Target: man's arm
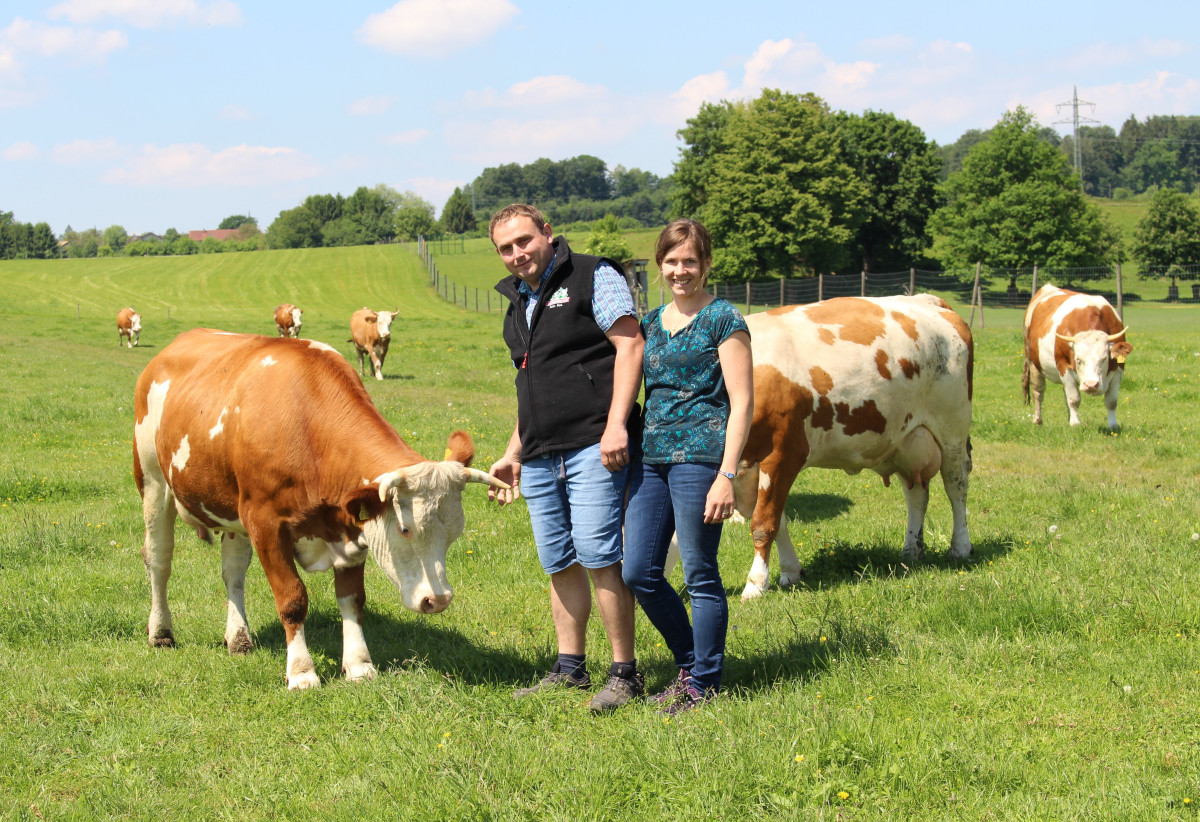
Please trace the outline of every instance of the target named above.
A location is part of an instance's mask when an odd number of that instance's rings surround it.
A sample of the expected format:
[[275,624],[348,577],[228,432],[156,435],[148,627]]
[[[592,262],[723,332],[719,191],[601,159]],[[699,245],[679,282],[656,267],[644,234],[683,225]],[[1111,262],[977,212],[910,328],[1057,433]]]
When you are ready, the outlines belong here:
[[489,500],[496,500],[502,505],[510,504],[520,498],[520,488],[519,484],[522,466],[520,460],[521,445],[518,423],[514,428],[504,455],[491,466],[489,474],[507,483],[511,489],[500,489],[489,487],[488,494]]
[[642,379],[644,340],[641,335],[638,320],[629,314],[617,319],[605,333],[616,350],[614,368],[612,397],[605,430],[601,440],[601,456],[604,467],[611,471],[619,470],[628,464],[630,459],[629,436],[626,424],[640,388]]

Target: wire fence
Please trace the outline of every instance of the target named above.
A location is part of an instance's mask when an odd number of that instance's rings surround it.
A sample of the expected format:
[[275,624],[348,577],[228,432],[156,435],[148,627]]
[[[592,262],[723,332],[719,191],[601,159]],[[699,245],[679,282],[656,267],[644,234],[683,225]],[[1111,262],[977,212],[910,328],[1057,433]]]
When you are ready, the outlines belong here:
[[[716,296],[745,307],[747,314],[756,309],[817,302],[828,298],[853,296],[878,297],[929,292],[971,307],[973,323],[975,307],[982,308],[1024,308],[1038,288],[1047,283],[1104,296],[1122,315],[1125,302],[1200,304],[1200,264],[1176,266],[1158,270],[1142,271],[1134,280],[1137,289],[1132,291],[1121,265],[1081,268],[992,268],[979,264],[972,270],[943,271],[916,269],[896,272],[862,272],[857,275],[822,274],[801,278],[758,280],[734,283],[713,281],[708,289]],[[418,239],[417,252],[427,267],[431,284],[443,299],[476,312],[503,311],[508,303],[491,289],[480,289],[451,282],[439,272],[433,254],[442,253],[439,242]],[[626,276],[640,314],[671,299],[661,277],[654,283],[647,282],[644,260],[626,262]],[[1168,281],[1171,285],[1148,288],[1150,278]],[[461,253],[456,242],[443,253]]]

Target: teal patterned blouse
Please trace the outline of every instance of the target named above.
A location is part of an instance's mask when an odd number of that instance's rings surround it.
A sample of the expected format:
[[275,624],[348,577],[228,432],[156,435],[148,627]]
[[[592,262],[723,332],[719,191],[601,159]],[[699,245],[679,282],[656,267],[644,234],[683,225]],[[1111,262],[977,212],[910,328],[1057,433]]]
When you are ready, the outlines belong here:
[[718,346],[736,331],[749,331],[744,318],[732,304],[722,299],[715,299],[697,313],[689,324],[672,335],[663,328],[661,321],[662,306],[651,312],[641,321],[644,337],[645,423],[643,438],[643,460],[650,464],[687,463],[720,463],[724,451],[725,433],[730,411],[730,403],[719,361]]

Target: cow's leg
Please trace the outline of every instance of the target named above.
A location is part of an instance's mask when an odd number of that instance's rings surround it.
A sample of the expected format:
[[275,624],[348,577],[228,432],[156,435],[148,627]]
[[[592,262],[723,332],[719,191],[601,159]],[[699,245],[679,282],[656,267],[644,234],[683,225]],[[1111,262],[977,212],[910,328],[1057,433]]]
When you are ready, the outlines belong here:
[[149,644],[153,647],[174,647],[172,620],[167,598],[167,587],[171,573],[174,545],[174,525],[177,514],[173,496],[160,474],[156,479],[157,462],[152,468],[148,466],[143,491],[143,515],[145,526],[145,536],[142,554],[151,589],[151,607],[147,627]]
[[778,475],[771,469],[770,462],[778,463],[773,456],[762,464],[758,498],[751,521],[751,531],[755,554],[741,598],[746,601],[760,596],[769,588],[770,552],[783,516],[787,495],[791,482],[772,483],[770,478]]
[[903,484],[908,513],[906,535],[902,555],[905,561],[911,564],[919,560],[924,553],[923,528],[929,498],[928,485],[921,482],[910,483],[906,480]]
[[1063,377],[1063,384],[1067,407],[1069,414],[1069,426],[1079,426],[1081,423],[1078,412],[1081,400],[1081,395],[1077,377],[1074,371],[1068,371]]
[[382,380],[382,363],[376,351],[372,350],[371,353],[371,361],[373,368],[375,380]]
[[347,680],[356,681],[375,678],[377,672],[369,653],[362,628],[362,615],[365,602],[364,565],[335,569],[335,590],[342,619],[343,639],[342,670]]
[[137,332],[132,338],[130,347],[135,347],[139,344],[140,338],[140,332]]
[[287,652],[286,678],[289,690],[296,690],[320,687],[320,681],[305,641],[304,625],[308,609],[308,598],[306,589],[296,569],[292,547],[278,531],[278,523],[269,523],[264,527],[254,527],[252,518],[243,514],[241,518],[250,531],[250,536],[273,593],[277,611],[284,630]]
[[1044,373],[1036,365],[1030,364],[1031,375],[1030,386],[1033,405],[1033,420],[1034,424],[1041,425],[1043,421],[1042,412],[1042,406],[1046,384],[1046,379]]
[[1107,419],[1109,431],[1118,431],[1120,427],[1117,421],[1117,410],[1119,390],[1123,372],[1120,368],[1109,375],[1109,383],[1105,391],[1105,403],[1107,411],[1108,421]]
[[967,509],[966,505],[969,474],[972,468],[969,445],[965,444],[960,447],[945,449],[941,470],[943,485],[951,504],[953,519],[953,529],[949,557],[956,560],[965,559],[973,552],[967,526]]
[[776,537],[780,570],[779,587],[790,587],[798,582],[803,574],[803,570],[801,566],[789,533],[785,511],[781,516]]
[[227,597],[227,621],[224,636],[224,641],[230,654],[244,654],[250,652],[253,647],[245,612],[245,577],[253,556],[253,551],[249,538],[243,534],[225,533],[221,540],[221,556],[222,576],[225,584]]

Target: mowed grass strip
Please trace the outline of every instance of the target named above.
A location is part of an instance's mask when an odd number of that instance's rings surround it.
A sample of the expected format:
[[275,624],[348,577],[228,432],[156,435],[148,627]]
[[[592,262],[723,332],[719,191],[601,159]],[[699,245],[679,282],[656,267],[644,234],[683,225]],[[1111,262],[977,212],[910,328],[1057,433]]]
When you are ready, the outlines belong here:
[[[668,721],[640,705],[597,720],[576,692],[515,703],[510,691],[539,677],[554,656],[546,579],[538,568],[525,506],[489,507],[482,485],[465,490],[466,530],[448,556],[456,602],[436,618],[411,614],[377,568],[369,569],[366,633],[381,678],[356,686],[340,680],[341,632],[329,574],[309,575],[308,640],[325,687],[305,694],[285,691],[283,638],[264,576],[252,567],[246,601],[257,650],[235,659],[222,646],[225,604],[217,550],[178,527],[171,597],[178,649],[147,648],[148,586],[139,556],[143,523],[131,473],[132,389],[139,370],[176,334],[197,324],[273,334],[270,310],[284,300],[305,308],[304,335],[330,343],[349,357],[348,316],[360,306],[401,308],[384,381],[366,384],[384,414],[420,452],[438,459],[453,428],[471,431],[483,469],[502,452],[514,420],[511,368],[499,336],[499,319],[450,307],[431,292],[422,265],[409,249],[389,247],[220,255],[193,258],[0,264],[6,292],[0,351],[0,817],[18,819],[383,817],[406,819],[812,818],[825,819],[1177,819],[1200,804],[1199,600],[1193,583],[1200,571],[1199,343],[1194,308],[1128,306],[1133,352],[1122,392],[1120,436],[1105,433],[1102,402],[1085,397],[1080,428],[1068,429],[1061,387],[1048,387],[1045,426],[1034,427],[1020,394],[1020,310],[988,310],[977,323],[970,527],[976,553],[968,564],[948,563],[950,508],[935,478],[927,526],[928,558],[912,568],[901,563],[904,497],[871,474],[804,471],[791,492],[791,533],[808,573],[803,585],[743,604],[738,597],[752,558],[746,526],[729,526],[722,540],[722,568],[731,599],[726,695],[704,710]],[[639,611],[637,648],[652,690],[674,676],[670,654]],[[145,316],[141,348],[117,349],[116,310],[132,302]],[[609,658],[603,633],[594,619],[588,636],[592,677],[603,680]],[[480,271],[492,283],[504,273],[491,251]]]

